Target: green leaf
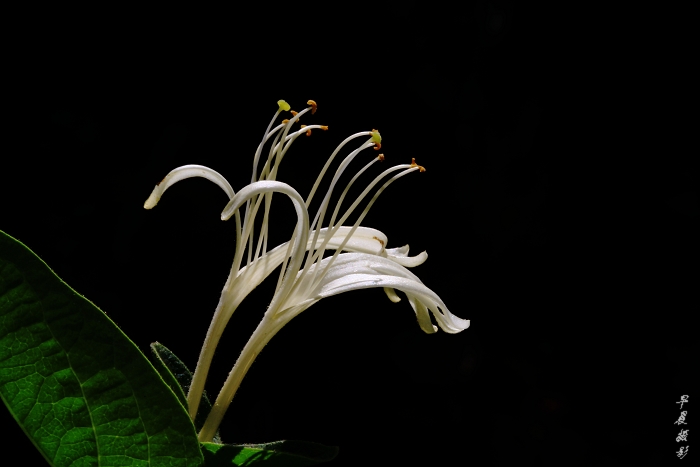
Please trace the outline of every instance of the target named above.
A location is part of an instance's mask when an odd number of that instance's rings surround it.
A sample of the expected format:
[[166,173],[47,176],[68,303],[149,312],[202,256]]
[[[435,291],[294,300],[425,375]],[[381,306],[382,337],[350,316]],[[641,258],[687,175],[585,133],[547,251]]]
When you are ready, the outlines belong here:
[[186,366],[167,348],[158,342],[154,342],[149,345],[154,356],[154,366],[168,386],[173,390],[183,407],[187,408],[188,406],[186,395],[192,376]]
[[24,431],[52,466],[143,466],[194,467],[203,465],[203,457],[189,416],[172,391],[141,352],[102,311],[59,279],[42,260],[20,242],[0,231],[0,396]]
[[[184,363],[171,351],[166,347],[158,342],[151,343],[151,350],[155,357],[155,367],[159,372],[164,380],[178,397],[185,408],[188,407],[186,396],[190,388],[193,375]],[[212,406],[205,390],[204,391],[194,423],[196,431],[199,432],[211,410]],[[221,444],[221,440],[218,429],[213,439],[216,444]]]
[[255,445],[226,445],[211,443],[201,443],[206,467],[253,466],[260,467],[302,467],[315,465],[335,459],[339,448],[309,442],[288,440]]

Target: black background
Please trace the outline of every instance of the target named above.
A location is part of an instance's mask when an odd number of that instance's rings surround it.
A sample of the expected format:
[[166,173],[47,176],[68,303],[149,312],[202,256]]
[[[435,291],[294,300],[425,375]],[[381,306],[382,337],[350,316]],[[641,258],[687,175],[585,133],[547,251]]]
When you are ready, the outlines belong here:
[[[689,127],[673,109],[682,97],[683,84],[667,77],[684,75],[662,44],[684,41],[682,27],[670,42],[656,19],[634,28],[640,12],[600,10],[589,5],[558,7],[480,0],[449,8],[430,3],[288,5],[210,9],[55,11],[19,16],[3,73],[12,79],[0,168],[0,228],[25,243],[65,281],[104,310],[145,353],[151,341],[163,342],[193,368],[235,250],[233,224],[219,221],[227,197],[205,180],[189,180],[171,188],[152,212],[141,207],[155,184],[175,166],[200,163],[221,172],[237,191],[249,181],[253,154],[280,98],[300,111],[308,98],[318,101],[319,111],[303,121],[330,125],[330,129],[296,141],[278,176],[305,196],[328,154],[349,134],[377,127],[383,135],[384,168],[416,158],[428,171],[401,179],[381,196],[363,224],[387,233],[390,248],[409,243],[414,254],[427,249],[430,258],[414,271],[458,316],[471,320],[471,328],[457,335],[421,333],[406,300],[394,305],[377,289],[326,299],[293,319],[265,349],[248,374],[221,427],[225,443],[302,439],[342,447],[334,465],[400,465],[422,461],[434,465],[666,465],[675,460],[678,399],[689,392],[690,352],[698,352],[690,312],[697,309],[698,205],[696,151],[673,146]],[[274,284],[264,283],[237,310],[218,350],[207,386],[215,395],[272,296]],[[273,245],[288,239],[295,223],[281,202],[279,218],[271,220]],[[32,448],[18,428],[15,438],[2,438],[3,450]],[[4,427],[14,423],[3,409]]]

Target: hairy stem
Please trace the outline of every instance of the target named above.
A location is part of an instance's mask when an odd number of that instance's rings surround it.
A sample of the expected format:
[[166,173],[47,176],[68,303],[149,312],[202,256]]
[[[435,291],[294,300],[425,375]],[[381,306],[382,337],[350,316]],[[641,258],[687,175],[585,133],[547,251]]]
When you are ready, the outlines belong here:
[[279,331],[284,323],[277,322],[266,314],[243,349],[234,366],[223,386],[198,436],[200,442],[211,442],[222,420],[224,415],[237,391],[243,378],[257,356],[274,335]]

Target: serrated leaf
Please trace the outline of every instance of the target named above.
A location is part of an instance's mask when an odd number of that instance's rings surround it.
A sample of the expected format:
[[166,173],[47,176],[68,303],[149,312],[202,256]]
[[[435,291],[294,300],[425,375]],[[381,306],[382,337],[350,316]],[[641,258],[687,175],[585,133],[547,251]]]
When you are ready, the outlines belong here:
[[338,452],[338,448],[309,442],[288,440],[254,445],[226,445],[211,443],[202,443],[202,450],[204,454],[206,467],[221,467],[244,466],[267,467],[302,467],[315,465],[329,461],[335,458]]
[[[190,388],[193,375],[186,365],[171,351],[166,347],[158,342],[155,342],[150,345],[156,362],[155,366],[165,381],[177,395],[184,407],[188,407],[186,396]],[[194,421],[195,429],[199,432],[211,410],[212,406],[205,390],[202,397],[198,411]],[[221,444],[221,440],[218,429],[213,439],[215,443]]]
[[204,463],[194,428],[184,407],[143,354],[101,310],[58,278],[45,263],[23,244],[0,231],[0,396],[18,423],[52,466],[137,466],[198,467]]

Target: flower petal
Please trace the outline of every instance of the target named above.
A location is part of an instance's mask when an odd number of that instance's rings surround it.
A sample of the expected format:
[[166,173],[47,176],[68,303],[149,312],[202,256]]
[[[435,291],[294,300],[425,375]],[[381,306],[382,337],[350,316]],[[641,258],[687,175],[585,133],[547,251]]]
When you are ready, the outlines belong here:
[[401,301],[401,299],[396,293],[394,289],[389,287],[384,287],[383,289],[390,301],[394,302],[392,303],[397,303]]
[[328,271],[321,271],[322,279],[312,290],[308,292],[308,284],[303,284],[304,281],[310,281],[315,275],[311,273],[315,267],[327,268],[330,258],[324,259],[320,265],[315,265],[304,277],[298,278],[303,282],[297,290],[307,292],[290,295],[285,302],[282,313],[286,321],[323,298],[354,290],[379,287],[402,290],[407,295],[422,329],[427,333],[435,332],[435,328],[430,321],[427,310],[432,312],[440,328],[449,333],[457,333],[469,327],[470,322],[450,313],[443,301],[432,290],[427,287],[410,271],[390,259],[363,253],[345,253],[338,256]]
[[172,185],[182,180],[193,177],[203,177],[213,182],[223,189],[230,199],[236,194],[226,179],[219,173],[205,166],[197,165],[186,165],[174,169],[158,184],[154,188],[154,189],[144,204],[144,209],[151,209],[156,206],[164,192]]
[[422,330],[428,334],[431,334],[437,332],[437,326],[433,325],[430,319],[429,315],[428,310],[424,304],[413,297],[409,297],[409,302],[415,313],[419,324]]
[[389,258],[405,267],[414,267],[419,265],[423,263],[427,260],[428,256],[426,251],[424,251],[418,255],[412,257],[408,257],[409,245],[404,245],[403,247],[388,249],[386,249],[386,256]]
[[[283,279],[276,291],[269,308],[268,312],[274,313],[278,306],[283,303],[293,284],[296,274],[299,271],[308,240],[309,226],[308,214],[304,201],[296,190],[286,183],[275,181],[259,181],[250,184],[243,188],[231,199],[222,212],[221,219],[227,221],[247,201],[257,195],[276,192],[287,195],[293,203],[297,216],[297,223],[294,234],[294,242],[291,254],[291,259]],[[237,255],[244,250],[237,245]]]
[[[358,252],[362,252],[374,255],[381,255],[387,242],[387,237],[380,231],[366,227],[357,227],[355,231],[348,240],[343,248],[344,251]],[[328,249],[337,249],[352,229],[352,226],[339,226],[333,235],[329,240],[325,248]],[[328,228],[322,228],[319,233],[319,239],[316,246],[320,246],[328,232]],[[312,238],[312,233],[309,237]]]

